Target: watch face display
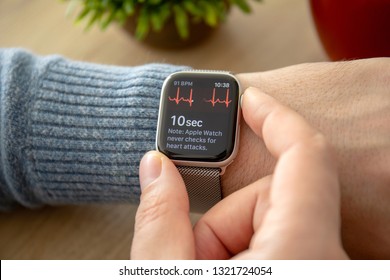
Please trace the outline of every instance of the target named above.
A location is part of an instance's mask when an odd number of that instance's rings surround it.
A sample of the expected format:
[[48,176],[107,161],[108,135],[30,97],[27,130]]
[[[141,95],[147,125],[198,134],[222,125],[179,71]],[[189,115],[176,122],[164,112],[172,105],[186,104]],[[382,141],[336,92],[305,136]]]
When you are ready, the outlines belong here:
[[229,158],[233,153],[236,135],[239,97],[239,86],[237,81],[232,75],[220,73],[194,72],[175,73],[165,81],[161,96],[159,120],[159,125],[157,133],[157,149],[172,159],[186,161],[221,162]]

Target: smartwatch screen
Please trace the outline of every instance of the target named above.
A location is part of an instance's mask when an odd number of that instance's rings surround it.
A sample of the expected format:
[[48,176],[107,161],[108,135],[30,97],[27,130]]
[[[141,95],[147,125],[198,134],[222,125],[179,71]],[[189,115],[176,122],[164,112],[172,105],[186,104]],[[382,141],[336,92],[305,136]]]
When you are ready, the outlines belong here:
[[171,75],[165,82],[162,92],[160,105],[159,126],[157,134],[157,148],[171,159],[187,161],[221,162],[227,159],[232,155],[236,139],[236,130],[238,113],[239,87],[237,80],[232,75],[220,73],[196,72],[185,72]]

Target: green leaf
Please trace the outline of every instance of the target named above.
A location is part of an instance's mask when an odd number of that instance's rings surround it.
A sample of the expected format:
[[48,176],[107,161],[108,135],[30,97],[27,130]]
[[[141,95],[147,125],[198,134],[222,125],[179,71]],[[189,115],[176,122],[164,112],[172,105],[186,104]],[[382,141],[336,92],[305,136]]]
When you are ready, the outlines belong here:
[[150,0],[148,1],[150,5],[157,5],[161,3],[163,1],[161,0]]
[[246,0],[231,0],[231,2],[239,7],[242,11],[246,13],[250,13],[251,9]]
[[184,9],[180,6],[178,5],[174,5],[173,7],[175,23],[179,34],[181,38],[185,39],[189,37],[189,23],[188,16]]
[[172,12],[171,5],[168,3],[166,3],[162,5],[160,9],[160,14],[164,22],[165,23],[172,14]]
[[136,38],[140,40],[144,39],[147,35],[149,31],[149,19],[148,12],[146,8],[147,7],[143,7],[140,12],[137,23],[135,34]]
[[87,7],[92,10],[97,10],[101,8],[101,5],[99,1],[93,0],[91,1],[87,1],[85,5]]
[[98,10],[95,11],[92,11],[92,14],[89,21],[88,22],[87,26],[84,28],[87,30],[89,30],[96,21],[97,23],[102,16],[102,12]]
[[115,17],[117,20],[121,25],[125,24],[126,21],[128,17],[127,16],[127,15],[124,10],[120,9],[118,10],[116,10]]
[[101,0],[100,2],[101,8],[105,8],[103,9],[109,8],[109,5],[114,1],[106,0]]
[[124,10],[127,15],[133,15],[135,11],[135,4],[133,0],[126,0],[123,2],[123,6],[122,6]]
[[160,31],[165,23],[163,18],[160,13],[159,13],[155,11],[151,13],[150,18],[152,26],[154,31]]
[[150,9],[150,21],[152,25],[154,31],[160,31],[163,27],[171,14],[171,9],[169,3],[162,5],[157,6],[159,7],[154,7]]
[[86,7],[84,7],[84,9],[80,12],[75,21],[76,21],[76,23],[81,21],[92,11]]
[[[66,17],[70,16],[75,12],[76,8],[79,4],[79,1],[77,0],[70,0],[70,1],[67,7],[65,15],[66,15]],[[61,0],[63,1],[65,0]]]
[[202,9],[197,5],[195,4],[193,0],[186,0],[183,2],[183,6],[187,12],[188,11],[191,14],[198,17],[202,17],[203,13]]
[[101,25],[101,29],[105,30],[114,19],[115,19],[117,11],[115,8],[115,7],[112,6],[110,9],[110,11],[106,17],[106,18],[102,20]]
[[206,1],[202,1],[201,3],[204,8],[204,10],[205,14],[203,15],[205,22],[209,25],[213,27],[217,25],[218,21],[218,12],[215,8],[215,6],[210,3]]

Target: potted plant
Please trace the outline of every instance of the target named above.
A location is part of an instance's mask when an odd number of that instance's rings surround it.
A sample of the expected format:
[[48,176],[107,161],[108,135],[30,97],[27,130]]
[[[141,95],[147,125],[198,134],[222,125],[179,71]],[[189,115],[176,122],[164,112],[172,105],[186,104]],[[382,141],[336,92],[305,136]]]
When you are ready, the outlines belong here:
[[[248,0],[169,0],[165,1],[161,0],[67,0],[69,3],[69,11],[73,12],[78,6],[78,10],[75,22],[87,21],[87,28],[97,25],[104,30],[114,22],[118,22],[128,30],[138,39],[154,45],[158,45],[164,47],[175,47],[189,45],[204,38],[225,19],[230,7],[236,6],[246,13],[251,11]],[[262,0],[253,0],[259,2]]]

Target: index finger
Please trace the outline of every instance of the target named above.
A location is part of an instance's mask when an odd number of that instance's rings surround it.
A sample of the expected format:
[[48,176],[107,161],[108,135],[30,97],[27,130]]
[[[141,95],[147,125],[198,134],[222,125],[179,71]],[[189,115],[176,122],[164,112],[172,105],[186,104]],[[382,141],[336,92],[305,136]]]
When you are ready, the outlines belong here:
[[243,109],[243,115],[246,122],[257,135],[264,140],[268,150],[277,158],[294,144],[310,141],[320,133],[309,124],[303,117],[291,109],[283,105],[270,96],[260,91],[259,89],[251,87],[246,90],[242,97],[241,102]]
[[[245,120],[254,132],[263,139],[267,148],[278,160],[274,173],[270,197],[271,210],[263,222],[268,224],[262,226],[268,234],[263,233],[259,236],[274,236],[281,231],[291,233],[291,236],[303,236],[306,232],[308,236],[320,236],[324,232],[331,233],[330,238],[339,238],[339,186],[337,172],[330,148],[323,135],[314,128],[300,115],[259,90],[255,88],[248,88],[244,94],[242,101],[242,109]],[[312,232],[307,232],[309,228]]]

